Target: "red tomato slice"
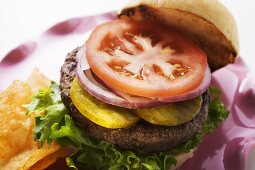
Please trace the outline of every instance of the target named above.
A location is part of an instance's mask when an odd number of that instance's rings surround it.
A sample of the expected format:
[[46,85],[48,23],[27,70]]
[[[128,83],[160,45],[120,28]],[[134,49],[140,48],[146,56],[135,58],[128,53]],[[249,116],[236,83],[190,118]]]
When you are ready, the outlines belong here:
[[208,65],[206,55],[198,46],[178,32],[169,27],[149,22],[120,20],[104,23],[98,26],[91,34],[87,42],[87,46],[86,55],[88,63],[95,74],[106,83],[118,90],[135,95],[147,97],[163,97],[179,95],[190,91],[197,87],[201,82],[204,76],[205,71]]

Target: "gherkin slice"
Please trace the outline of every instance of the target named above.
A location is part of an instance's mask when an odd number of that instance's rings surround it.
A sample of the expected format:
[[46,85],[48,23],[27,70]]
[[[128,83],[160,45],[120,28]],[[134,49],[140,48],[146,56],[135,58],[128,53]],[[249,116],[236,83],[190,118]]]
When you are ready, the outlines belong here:
[[182,124],[191,120],[199,113],[203,100],[201,96],[200,96],[193,99],[185,101],[173,103],[170,103],[169,105],[156,108],[144,109],[139,109],[137,110],[137,114],[143,119],[148,122],[158,125],[171,126],[175,126],[181,124]]
[[134,124],[139,120],[139,117],[136,115],[135,110],[132,110],[115,106],[111,105],[110,105],[99,100],[92,96],[80,86],[79,82],[77,78],[75,78],[72,83],[70,90],[70,96],[72,100],[72,101],[76,107],[80,112],[82,114],[87,118],[93,122],[101,126],[108,128],[125,128]]

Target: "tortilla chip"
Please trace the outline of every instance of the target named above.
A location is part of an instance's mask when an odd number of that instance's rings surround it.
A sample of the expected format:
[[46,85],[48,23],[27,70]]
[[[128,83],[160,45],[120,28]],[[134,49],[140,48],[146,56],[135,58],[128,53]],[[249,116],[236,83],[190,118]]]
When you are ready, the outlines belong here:
[[37,92],[40,88],[45,88],[49,86],[50,84],[50,80],[45,77],[47,76],[45,76],[40,72],[38,68],[34,68],[32,72],[29,77],[28,76],[27,82],[30,86],[32,88],[33,92]]
[[1,167],[1,170],[18,170],[25,164],[28,159],[33,153],[37,148],[30,149],[24,148],[25,149],[13,157],[5,164]]
[[12,85],[3,92],[0,93],[0,125],[1,129],[0,134],[0,167],[4,164],[11,158],[21,152],[24,148],[31,149],[33,141],[33,133],[32,129],[34,126],[34,121],[31,117],[26,115],[26,109],[21,105],[27,104],[31,101],[32,93],[30,86],[26,83],[19,81],[14,81]]
[[41,148],[35,151],[26,162],[20,170],[28,170],[26,169],[33,170],[44,169],[48,167],[50,165],[57,161],[57,159],[67,155],[69,154],[68,150],[65,148],[61,148],[57,145],[55,144],[49,147],[46,145],[45,145]]
[[39,147],[38,143],[33,141],[33,129],[35,125],[34,114],[26,115],[27,110],[23,105],[30,103],[34,92],[41,88],[49,86],[50,82],[45,76],[40,73],[38,69],[35,69],[29,78],[28,82],[14,81],[11,86],[4,91],[0,93],[0,125],[1,129],[0,134],[0,170],[15,170],[19,169],[21,170],[38,169],[36,170],[44,169],[56,161],[59,157],[66,157],[69,153],[67,149],[54,144],[50,147],[46,145],[42,147]]

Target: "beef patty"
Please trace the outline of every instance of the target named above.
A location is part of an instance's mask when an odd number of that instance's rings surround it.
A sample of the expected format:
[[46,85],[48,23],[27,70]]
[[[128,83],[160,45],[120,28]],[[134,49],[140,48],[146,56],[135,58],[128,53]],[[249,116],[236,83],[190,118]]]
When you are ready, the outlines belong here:
[[207,119],[208,111],[208,106],[210,101],[209,96],[207,92],[203,94],[203,103],[201,108],[197,116],[192,120],[181,125],[171,127],[167,126],[154,125],[146,122],[142,120],[135,124],[127,128],[115,129],[111,129],[103,127],[94,123],[82,115],[74,105],[70,97],[69,91],[73,80],[76,74],[75,69],[77,65],[77,55],[84,55],[85,51],[85,47],[77,48],[67,55],[64,63],[61,69],[60,88],[61,92],[61,96],[64,104],[69,111],[77,126],[81,127],[92,137],[98,140],[103,140],[108,142],[114,144],[123,149],[131,150],[139,154],[144,154],[148,153],[166,151],[186,141],[191,137],[197,133],[200,129],[203,123]]

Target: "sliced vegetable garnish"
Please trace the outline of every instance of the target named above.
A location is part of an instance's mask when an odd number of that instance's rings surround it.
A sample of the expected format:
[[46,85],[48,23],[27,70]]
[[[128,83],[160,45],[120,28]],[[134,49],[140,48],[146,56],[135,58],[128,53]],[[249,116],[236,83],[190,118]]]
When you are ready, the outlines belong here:
[[153,124],[169,126],[175,126],[181,124],[182,124],[191,120],[199,113],[203,100],[201,96],[200,96],[193,99],[185,101],[173,103],[170,103],[169,105],[156,108],[146,109],[137,109],[137,113],[140,117],[149,122]]
[[190,92],[201,84],[208,66],[205,53],[191,41],[172,29],[168,27],[147,22],[135,21],[119,20],[102,24],[93,31],[87,42],[86,58],[93,72],[102,80],[113,88],[134,95],[146,97],[167,97],[179,95]]
[[72,101],[78,110],[87,118],[93,122],[101,126],[108,128],[124,128],[136,123],[139,119],[139,117],[135,114],[134,110],[131,110],[123,108],[110,105],[101,101],[97,99],[92,96],[81,87],[77,78],[76,77],[73,81],[70,91],[70,96],[72,100]]

